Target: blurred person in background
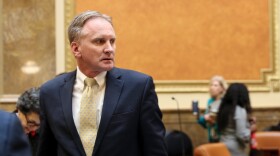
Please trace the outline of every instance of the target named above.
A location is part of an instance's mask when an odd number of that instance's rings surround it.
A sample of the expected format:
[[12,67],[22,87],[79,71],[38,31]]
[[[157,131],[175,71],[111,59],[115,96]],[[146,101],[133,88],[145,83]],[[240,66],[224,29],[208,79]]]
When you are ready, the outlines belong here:
[[30,146],[28,142],[28,140],[22,129],[19,119],[13,114],[6,112],[0,110],[0,117],[1,121],[0,132],[0,155],[3,156],[31,156],[31,151]]
[[216,117],[221,101],[222,98],[225,93],[227,88],[227,84],[223,77],[221,76],[213,76],[210,81],[209,91],[211,98],[208,100],[207,107],[204,114],[203,115],[199,115],[198,113],[198,120],[197,122],[203,127],[207,129],[208,135],[208,141],[211,142],[218,142],[219,140],[219,135],[217,129],[216,121]]
[[249,121],[252,110],[250,102],[249,93],[247,88],[244,84],[240,83],[232,83],[228,89],[224,97],[220,106],[217,118],[218,129],[221,135],[220,140],[222,142],[226,145],[232,156],[245,156],[249,154],[246,151],[246,147],[250,140],[250,134],[251,134]]
[[272,125],[264,129],[264,131],[280,131],[280,122],[279,120],[278,124],[274,125]]
[[39,93],[40,89],[38,88],[30,88],[20,95],[16,104],[16,110],[13,112],[17,114],[26,135],[28,135],[29,141],[32,147],[33,156],[34,155],[36,155],[37,148],[39,135],[38,136],[38,131],[37,131],[40,126],[40,120],[39,116],[40,112],[39,103]]
[[165,138],[165,140],[167,147],[168,156],[193,156],[193,146],[191,138],[185,133],[181,131],[176,130],[172,130],[172,131],[166,133]]

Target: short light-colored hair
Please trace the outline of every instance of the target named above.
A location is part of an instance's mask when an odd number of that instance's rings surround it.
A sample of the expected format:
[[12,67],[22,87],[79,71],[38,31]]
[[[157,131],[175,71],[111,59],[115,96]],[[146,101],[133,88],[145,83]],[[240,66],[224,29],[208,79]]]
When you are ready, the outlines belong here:
[[224,93],[226,91],[228,86],[225,80],[222,76],[218,75],[213,76],[210,81],[211,84],[214,80],[215,81],[219,82],[219,83],[224,90]]
[[81,35],[81,32],[83,27],[87,21],[91,19],[100,18],[104,19],[110,23],[113,27],[113,25],[111,17],[101,13],[97,11],[85,11],[76,16],[70,24],[68,28],[68,37],[70,44],[74,41],[78,41]]

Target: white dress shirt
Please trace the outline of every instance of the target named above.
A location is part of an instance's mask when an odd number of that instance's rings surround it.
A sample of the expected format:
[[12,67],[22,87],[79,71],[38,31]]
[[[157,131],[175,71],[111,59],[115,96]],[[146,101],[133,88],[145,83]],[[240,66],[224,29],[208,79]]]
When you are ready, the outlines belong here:
[[[79,69],[77,66],[76,78],[72,95],[72,109],[74,122],[77,130],[79,133],[80,118],[79,114],[80,110],[81,100],[84,87],[84,81],[86,77]],[[106,71],[99,74],[95,77],[94,78],[98,84],[99,86],[97,93],[98,94],[94,97],[97,99],[94,99],[96,104],[97,104],[97,128],[98,128],[100,123],[103,105],[104,97],[105,96],[106,80],[105,82],[107,72]]]

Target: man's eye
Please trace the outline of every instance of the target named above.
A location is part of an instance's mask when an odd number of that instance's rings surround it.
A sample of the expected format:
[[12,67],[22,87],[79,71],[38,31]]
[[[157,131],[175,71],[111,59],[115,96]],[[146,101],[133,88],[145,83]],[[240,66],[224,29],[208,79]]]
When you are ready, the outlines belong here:
[[104,44],[105,42],[105,40],[101,39],[96,39],[94,42],[94,43],[99,44]]
[[111,39],[110,42],[112,44],[116,43],[115,42],[115,39]]

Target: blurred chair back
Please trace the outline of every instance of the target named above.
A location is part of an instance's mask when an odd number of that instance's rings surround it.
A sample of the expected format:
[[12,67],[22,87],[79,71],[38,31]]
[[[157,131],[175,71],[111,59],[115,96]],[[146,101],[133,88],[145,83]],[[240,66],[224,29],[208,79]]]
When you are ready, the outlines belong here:
[[265,154],[263,155],[273,155],[275,156],[275,152],[276,154],[278,151],[278,155],[280,156],[280,132],[269,132],[265,131],[267,132],[257,132],[256,135],[257,148]]
[[199,146],[195,148],[194,152],[194,156],[231,156],[230,153],[227,148],[225,144],[221,143],[207,143],[209,144],[204,144]]
[[165,140],[167,146],[168,156],[193,156],[193,147],[192,142],[188,135],[183,132],[176,130],[172,130],[174,131],[168,132],[166,133]]

